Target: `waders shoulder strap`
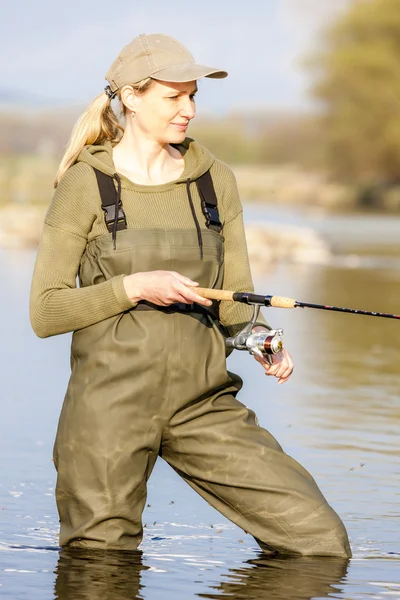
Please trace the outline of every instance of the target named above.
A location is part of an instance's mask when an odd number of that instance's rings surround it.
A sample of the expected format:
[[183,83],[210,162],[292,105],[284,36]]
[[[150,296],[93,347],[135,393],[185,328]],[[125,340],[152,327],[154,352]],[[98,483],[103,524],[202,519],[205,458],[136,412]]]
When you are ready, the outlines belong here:
[[[218,202],[210,172],[208,171],[196,180],[197,187],[200,197],[202,210],[206,220],[206,227],[219,233],[222,229],[222,225],[219,218],[218,206]],[[112,177],[93,167],[97,180],[101,199],[102,207],[105,214],[105,220],[108,231],[112,232],[115,217],[116,201],[117,191]],[[118,206],[118,221],[117,230],[122,230],[127,228],[126,217],[120,200]]]
[[122,230],[127,228],[127,223],[125,214],[123,210],[121,201],[117,199],[117,191],[114,184],[114,178],[93,167],[97,180],[102,204],[102,208],[105,214],[105,222],[109,232],[113,231],[115,216],[116,206],[118,206],[118,217],[117,230]]
[[202,210],[206,220],[206,224],[207,228],[220,233],[222,229],[222,225],[219,218],[218,205],[217,207],[218,202],[210,171],[208,171],[196,180],[197,187],[200,197]]

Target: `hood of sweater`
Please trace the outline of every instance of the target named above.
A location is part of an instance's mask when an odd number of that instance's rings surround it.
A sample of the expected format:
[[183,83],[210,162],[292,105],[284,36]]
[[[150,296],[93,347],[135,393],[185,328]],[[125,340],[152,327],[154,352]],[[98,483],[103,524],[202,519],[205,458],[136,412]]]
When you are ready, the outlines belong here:
[[[186,182],[188,179],[195,180],[208,171],[216,159],[206,148],[190,138],[186,138],[181,144],[174,145],[184,157],[184,170],[179,178],[170,183],[174,184]],[[82,150],[77,158],[77,162],[84,162],[108,175],[113,176],[117,173],[114,164],[112,151],[113,147],[111,141],[107,141],[102,145],[86,145]],[[130,180],[121,175],[121,178],[129,185]],[[144,188],[149,186],[139,186]],[[163,186],[169,184],[161,184]],[[133,185],[137,185],[132,182]]]
[[190,138],[185,138],[184,143],[175,145],[184,157],[184,170],[178,179],[156,186],[138,185],[116,171],[113,159],[113,146],[110,140],[101,145],[86,145],[79,154],[76,162],[84,162],[117,180],[117,187],[112,215],[113,223],[107,220],[107,226],[112,235],[115,250],[116,242],[118,224],[125,219],[121,199],[121,187],[126,187],[148,191],[154,191],[154,186],[160,192],[179,184],[186,184],[187,195],[197,233],[201,260],[203,256],[203,246],[201,228],[196,214],[190,189],[190,184],[208,171],[216,159],[207,149]]

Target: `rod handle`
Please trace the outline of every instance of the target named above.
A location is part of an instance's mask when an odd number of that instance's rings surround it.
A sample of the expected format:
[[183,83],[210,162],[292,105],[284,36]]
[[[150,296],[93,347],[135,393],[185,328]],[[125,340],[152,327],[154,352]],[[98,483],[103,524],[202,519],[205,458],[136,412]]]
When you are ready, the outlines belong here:
[[282,308],[295,308],[296,306],[296,300],[290,298],[277,296],[272,296],[270,301],[270,305],[271,307]]
[[232,301],[233,299],[233,291],[214,289],[195,287],[190,288],[200,296],[211,300]]

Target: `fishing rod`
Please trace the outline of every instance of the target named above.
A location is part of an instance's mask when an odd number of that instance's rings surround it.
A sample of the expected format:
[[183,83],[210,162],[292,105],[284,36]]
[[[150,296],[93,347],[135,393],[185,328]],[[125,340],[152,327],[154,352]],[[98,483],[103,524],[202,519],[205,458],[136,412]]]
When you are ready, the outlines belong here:
[[282,329],[271,330],[267,332],[252,332],[258,318],[261,306],[280,308],[308,308],[377,317],[396,319],[400,319],[400,315],[326,305],[302,302],[286,297],[267,295],[261,295],[249,292],[236,292],[225,290],[202,288],[193,288],[198,295],[211,300],[232,301],[253,305],[253,316],[249,322],[236,336],[226,338],[227,347],[242,350],[246,350],[253,354],[268,358],[272,363],[272,356],[283,349]]
[[266,295],[262,295],[246,292],[237,292],[222,290],[203,288],[193,288],[197,294],[205,298],[226,301],[234,301],[252,305],[257,305],[269,307],[284,308],[294,308],[298,307],[305,308],[310,308],[333,311],[370,316],[387,318],[400,319],[400,315],[368,311],[358,309],[346,308],[328,305],[316,304],[302,302],[289,298],[277,296]]

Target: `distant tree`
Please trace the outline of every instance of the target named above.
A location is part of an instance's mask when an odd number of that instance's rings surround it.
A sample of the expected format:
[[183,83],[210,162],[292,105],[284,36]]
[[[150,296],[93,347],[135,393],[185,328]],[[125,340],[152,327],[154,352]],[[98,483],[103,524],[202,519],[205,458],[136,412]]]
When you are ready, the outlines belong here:
[[368,180],[379,178],[400,178],[400,0],[354,0],[352,6],[327,31],[322,50],[310,60],[310,65],[315,71],[315,83],[312,89],[314,96],[321,101],[324,109],[324,123],[328,147],[327,158],[336,175],[349,179]]

